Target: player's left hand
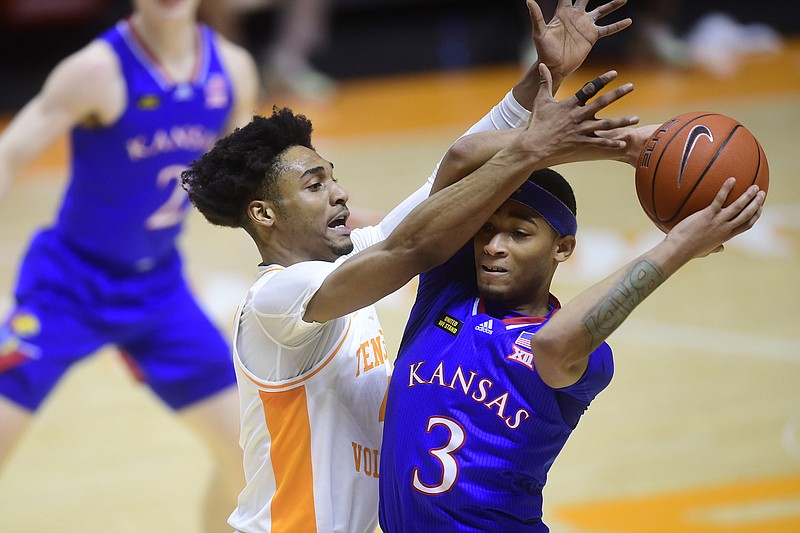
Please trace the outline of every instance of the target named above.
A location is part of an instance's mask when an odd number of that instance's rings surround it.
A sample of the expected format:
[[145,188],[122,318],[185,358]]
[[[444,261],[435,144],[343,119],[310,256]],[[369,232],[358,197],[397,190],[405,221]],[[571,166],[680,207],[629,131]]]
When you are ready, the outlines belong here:
[[559,0],[554,16],[549,23],[545,23],[541,9],[535,0],[527,0],[527,6],[530,14],[532,30],[532,39],[537,51],[539,61],[547,65],[555,80],[563,80],[578,68],[599,39],[616,33],[628,27],[633,21],[629,18],[603,26],[596,25],[597,21],[626,4],[627,0],[612,0],[587,13],[586,8],[589,0]]
[[731,177],[726,180],[712,202],[709,206],[687,217],[676,225],[667,235],[667,240],[676,240],[683,249],[685,254],[692,258],[699,258],[724,250],[723,243],[753,227],[762,214],[766,193],[754,185],[748,188],[742,195],[727,206],[723,207],[735,183],[735,179]]

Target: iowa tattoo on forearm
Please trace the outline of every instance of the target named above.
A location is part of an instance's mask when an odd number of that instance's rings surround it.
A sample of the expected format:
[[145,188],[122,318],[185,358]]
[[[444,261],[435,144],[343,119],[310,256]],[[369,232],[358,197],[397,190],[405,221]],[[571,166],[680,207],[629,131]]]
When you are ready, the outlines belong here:
[[584,321],[584,325],[591,339],[592,347],[600,343],[606,338],[626,319],[633,309],[657,288],[667,278],[660,269],[650,261],[643,259],[633,265],[623,276],[619,282],[601,302],[589,312]]

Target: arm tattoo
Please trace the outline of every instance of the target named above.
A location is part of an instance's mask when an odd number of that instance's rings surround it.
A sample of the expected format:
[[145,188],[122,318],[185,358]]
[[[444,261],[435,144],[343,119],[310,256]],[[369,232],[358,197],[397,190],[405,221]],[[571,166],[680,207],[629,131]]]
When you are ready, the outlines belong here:
[[666,278],[662,271],[653,263],[643,259],[635,264],[625,273],[620,281],[600,303],[590,310],[584,321],[584,325],[591,339],[592,347],[596,346],[611,334],[626,319],[633,309],[655,290]]

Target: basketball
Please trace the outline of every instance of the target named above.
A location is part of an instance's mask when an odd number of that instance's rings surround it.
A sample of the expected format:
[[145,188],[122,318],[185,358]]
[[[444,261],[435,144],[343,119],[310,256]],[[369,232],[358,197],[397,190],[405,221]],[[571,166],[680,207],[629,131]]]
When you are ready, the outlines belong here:
[[736,183],[724,205],[729,205],[751,185],[756,184],[766,193],[769,182],[769,168],[764,150],[752,133],[736,120],[721,114],[710,112],[692,112],[679,115],[665,122],[647,141],[640,155],[635,172],[635,183],[637,195],[643,210],[660,230],[667,232],[684,218],[710,205],[726,179],[730,177],[736,178]]

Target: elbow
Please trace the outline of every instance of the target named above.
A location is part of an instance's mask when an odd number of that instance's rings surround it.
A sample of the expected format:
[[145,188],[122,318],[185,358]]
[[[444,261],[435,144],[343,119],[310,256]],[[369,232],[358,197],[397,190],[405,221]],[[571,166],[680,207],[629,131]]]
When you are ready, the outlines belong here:
[[474,160],[474,153],[477,148],[476,141],[468,135],[457,140],[448,150],[440,163],[433,192],[446,188],[474,171],[476,167]]
[[549,386],[560,387],[571,385],[578,379],[585,369],[587,352],[580,347],[580,343],[570,342],[568,338],[555,332],[549,331],[547,327],[542,327],[531,340],[531,347],[540,375]]
[[462,176],[469,173],[473,170],[474,162],[473,164],[474,155],[478,148],[477,141],[473,135],[467,135],[460,138],[451,146],[446,155],[447,161],[454,174]]

